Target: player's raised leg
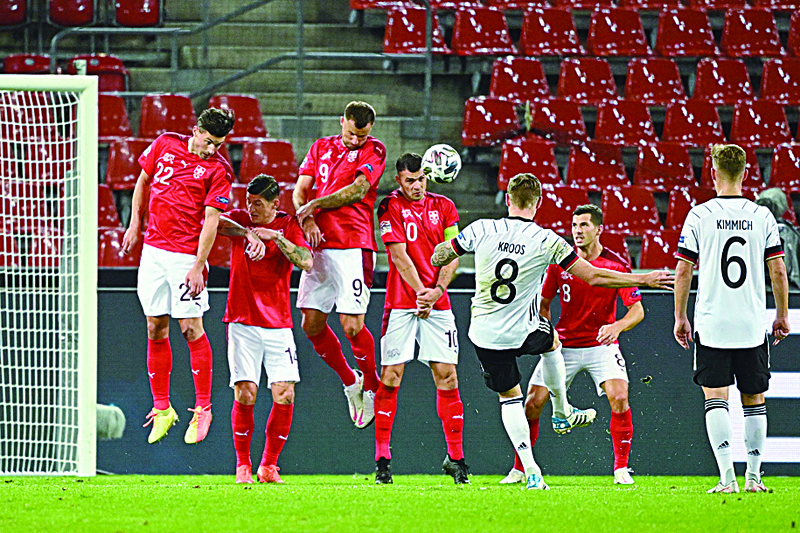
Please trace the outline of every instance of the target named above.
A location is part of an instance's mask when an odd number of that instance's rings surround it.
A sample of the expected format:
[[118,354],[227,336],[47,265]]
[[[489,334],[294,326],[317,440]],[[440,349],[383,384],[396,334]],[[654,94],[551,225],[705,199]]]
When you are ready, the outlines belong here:
[[364,326],[364,314],[357,315],[340,314],[340,320],[346,336],[350,343],[355,359],[363,378],[362,410],[355,423],[358,428],[362,429],[370,425],[374,418],[374,407],[375,395],[378,389],[379,379],[376,368],[375,353],[375,341],[369,330]]
[[177,414],[170,404],[169,393],[169,386],[172,367],[172,354],[169,339],[169,315],[153,317],[147,317],[148,336],[147,363],[149,380],[154,404],[153,408],[147,416],[147,420],[144,426],[153,425],[147,441],[151,444],[157,442],[167,435],[169,429],[178,422]]
[[191,368],[195,389],[196,400],[194,409],[188,409],[194,414],[185,434],[185,442],[191,445],[205,440],[213,418],[211,411],[211,391],[213,372],[213,356],[210,344],[203,328],[202,317],[180,319],[179,321],[182,333],[187,341],[191,358]]
[[566,371],[560,342],[556,339],[551,350],[541,355],[542,373],[543,382],[551,394],[553,406],[552,424],[555,432],[559,434],[565,434],[571,432],[576,427],[584,427],[593,423],[596,417],[596,411],[592,409],[578,409],[570,405],[567,396]]
[[231,420],[234,446],[236,454],[236,483],[253,484],[252,467],[250,453],[252,439],[254,428],[254,422],[253,411],[258,389],[257,384],[250,381],[239,381],[234,384],[234,401],[231,413]]
[[608,398],[611,409],[611,419],[609,427],[614,451],[614,483],[628,485],[635,483],[630,474],[629,461],[633,432],[632,418],[628,398],[628,383],[620,379],[608,379],[602,385]]
[[376,467],[375,484],[389,484],[393,483],[391,471],[391,434],[397,410],[397,396],[404,371],[405,363],[385,364],[382,367],[381,380],[375,398],[375,429],[376,449],[375,453]]
[[293,416],[294,390],[294,382],[283,382],[271,383],[273,402],[266,428],[266,442],[264,451],[257,475],[259,482],[284,484],[278,472],[277,461],[288,438]]

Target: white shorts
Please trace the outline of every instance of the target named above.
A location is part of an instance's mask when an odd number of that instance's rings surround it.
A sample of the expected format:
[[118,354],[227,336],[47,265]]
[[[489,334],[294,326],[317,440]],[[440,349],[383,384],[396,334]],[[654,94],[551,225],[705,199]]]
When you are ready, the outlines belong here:
[[[605,393],[600,385],[610,379],[618,379],[628,382],[628,378],[625,360],[622,355],[618,344],[607,346],[600,346],[584,348],[570,348],[562,347],[562,352],[565,364],[566,376],[566,385],[568,389],[577,374],[582,370],[586,370],[595,383],[598,395],[602,397]],[[542,363],[540,359],[534,371],[529,384],[529,389],[531,385],[545,386],[542,374]]]
[[458,346],[457,333],[453,313],[449,310],[432,310],[428,319],[422,319],[414,316],[414,310],[408,309],[391,309],[387,320],[384,314],[385,325],[383,334],[381,338],[381,365],[386,366],[406,363],[414,359],[415,343],[419,344],[420,348],[418,360],[428,365],[432,362],[458,364]]
[[335,306],[338,313],[342,314],[359,315],[365,314],[369,303],[375,253],[369,250],[355,249],[323,249],[315,252],[313,267],[308,271],[303,272],[300,279],[296,308],[310,308],[329,314]]
[[209,308],[207,287],[196,297],[189,297],[189,290],[185,283],[186,276],[195,263],[196,256],[192,255],[167,251],[144,244],[138,274],[137,293],[145,315],[150,317],[169,315],[176,319],[201,317]]
[[228,328],[228,357],[230,372],[230,386],[233,387],[238,381],[248,381],[259,385],[262,364],[267,374],[268,387],[277,382],[299,382],[300,379],[295,345],[291,328],[276,329],[264,328],[236,323],[229,323]]

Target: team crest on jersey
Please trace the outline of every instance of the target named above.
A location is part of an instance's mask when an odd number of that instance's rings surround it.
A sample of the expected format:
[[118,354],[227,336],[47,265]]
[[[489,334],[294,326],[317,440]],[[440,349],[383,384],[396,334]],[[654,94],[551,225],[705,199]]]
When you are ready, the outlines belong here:
[[381,221],[379,225],[381,235],[383,236],[392,232],[392,227],[390,221]]
[[358,156],[358,151],[356,150],[351,150],[347,155],[347,161],[349,162],[355,162]]
[[574,277],[569,272],[565,271],[561,271],[561,278],[564,280],[570,280]]
[[440,219],[439,216],[439,212],[437,211],[429,211],[429,219],[431,223],[431,224],[436,225],[438,224]]
[[193,175],[195,179],[200,179],[205,174],[206,170],[204,167],[198,165],[195,169]]
[[165,162],[169,163],[173,163],[175,159],[175,155],[170,153],[166,153],[168,154],[164,154],[163,159]]
[[681,245],[684,244],[684,240],[685,238],[683,235],[679,237],[679,243],[677,244]]
[[410,209],[403,209],[402,208],[401,213],[404,218],[407,217],[411,217],[412,213]]

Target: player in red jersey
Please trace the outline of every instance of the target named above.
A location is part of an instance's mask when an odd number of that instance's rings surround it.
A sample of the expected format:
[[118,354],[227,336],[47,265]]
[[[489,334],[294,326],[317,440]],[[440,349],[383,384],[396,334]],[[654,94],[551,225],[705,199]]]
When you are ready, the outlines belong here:
[[457,484],[469,484],[468,472],[463,453],[463,405],[459,395],[456,368],[458,360],[457,329],[446,290],[458,266],[457,260],[441,268],[432,266],[429,259],[438,243],[458,235],[458,214],[452,201],[443,196],[426,192],[427,179],[421,168],[422,156],[407,152],[397,159],[395,178],[400,187],[382,201],[378,209],[380,232],[390,257],[381,342],[381,379],[375,399],[376,461],[376,484],[392,483],[390,442],[392,428],[397,409],[397,395],[406,364],[414,359],[415,343],[420,345],[419,360],[430,367],[437,390],[437,412],[442,422],[448,452],[443,465],[445,472],[452,476]]
[[[352,421],[360,429],[372,423],[374,415],[374,396],[378,386],[374,339],[363,323],[369,301],[376,244],[374,234],[373,209],[379,181],[385,167],[386,149],[380,141],[369,135],[375,120],[374,108],[363,102],[349,102],[341,119],[342,131],[340,135],[322,138],[314,142],[300,168],[300,174],[293,196],[298,218],[309,242],[315,250],[315,261],[311,270],[302,274],[299,287],[297,305],[302,311],[302,327],[317,352],[338,375],[343,383]],[[360,371],[354,371],[345,360],[339,340],[326,322],[335,305],[345,334],[350,343]],[[316,187],[316,199],[311,189]]]
[[[290,279],[293,264],[305,271],[311,268],[313,261],[310,249],[295,218],[277,210],[280,188],[274,178],[261,174],[248,184],[247,209],[238,209],[225,214],[220,221],[218,233],[232,237],[230,284],[224,322],[228,323],[228,355],[234,399],[231,415],[234,445],[237,457],[236,483],[253,483],[250,456],[250,449],[254,424],[253,411],[263,366],[267,373],[268,385],[272,392],[273,405],[266,426],[266,445],[257,474],[258,480],[263,483],[284,483],[278,473],[277,460],[288,437],[292,421],[295,383],[300,380],[297,363],[296,349],[293,337],[290,304]],[[262,241],[267,244],[265,254],[250,249]]]
[[123,238],[123,253],[129,253],[140,238],[142,216],[149,211],[141,262],[138,272],[137,292],[147,319],[148,346],[147,351],[147,365],[154,405],[147,418],[152,428],[147,442],[158,442],[177,421],[178,417],[169,400],[169,382],[172,365],[172,355],[169,339],[169,316],[179,319],[181,331],[189,345],[196,398],[193,416],[185,435],[185,442],[191,444],[202,441],[207,434],[212,418],[211,412],[212,350],[203,328],[202,314],[208,309],[208,294],[205,286],[207,274],[206,261],[214,241],[220,215],[228,206],[233,175],[231,167],[218,151],[233,126],[235,118],[231,111],[209,108],[201,114],[191,136],[169,133],[160,135],[138,159],[142,169],[133,194],[131,222]]
[[[540,315],[550,319],[550,302],[560,292],[561,313],[556,329],[563,346],[567,388],[580,370],[586,370],[595,382],[599,395],[607,394],[611,409],[610,431],[614,452],[614,484],[634,484],[628,465],[633,429],[628,399],[628,379],[625,361],[619,349],[618,338],[621,332],[630,330],[645,317],[638,288],[616,289],[592,286],[556,265],[551,265],[548,269],[540,303]],[[590,204],[578,207],[573,214],[572,231],[577,254],[597,267],[623,272],[631,272],[627,262],[601,244],[603,214],[599,207]],[[540,413],[550,398],[542,376],[542,368],[539,362],[530,381],[525,407],[526,416],[529,422],[532,446],[538,438]],[[515,467],[501,483],[523,482],[525,478],[520,460],[516,457]],[[622,318],[616,320],[616,306],[617,296],[629,310]]]

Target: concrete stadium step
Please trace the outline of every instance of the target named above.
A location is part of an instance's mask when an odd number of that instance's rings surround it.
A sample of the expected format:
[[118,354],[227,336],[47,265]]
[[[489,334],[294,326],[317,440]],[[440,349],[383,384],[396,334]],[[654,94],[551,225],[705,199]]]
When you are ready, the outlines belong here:
[[[265,5],[238,17],[235,21],[258,22],[295,22],[297,17],[296,10],[296,2],[288,0],[274,0]],[[346,3],[337,0],[333,2],[305,2],[303,6],[303,17],[305,22],[339,22],[344,23],[349,20],[349,8]],[[202,18],[198,4],[191,2],[170,2],[166,7],[166,17],[168,21],[199,22]],[[217,18],[250,3],[250,0],[228,0],[224,2],[210,2],[206,18],[211,19]]]
[[[245,69],[271,58],[286,54],[296,53],[296,47],[287,46],[282,47],[222,46],[208,46],[208,60],[203,59],[203,46],[181,46],[181,65],[187,68],[200,68],[204,67],[234,69]],[[306,69],[329,70],[385,70],[385,66],[388,60],[384,58],[370,59],[344,57],[340,58],[306,59],[304,64]],[[295,70],[295,60],[289,59],[271,66],[270,70]],[[321,47],[305,47],[306,54],[321,52],[338,52],[346,54],[349,50]],[[381,49],[367,53],[382,53]]]

